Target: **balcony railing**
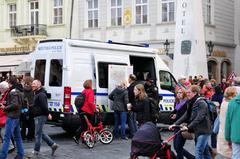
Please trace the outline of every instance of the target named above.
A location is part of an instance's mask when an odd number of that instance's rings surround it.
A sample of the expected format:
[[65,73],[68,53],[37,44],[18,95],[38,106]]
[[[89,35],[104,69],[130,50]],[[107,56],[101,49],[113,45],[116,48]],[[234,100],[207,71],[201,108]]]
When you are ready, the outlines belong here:
[[12,26],[11,29],[11,36],[14,37],[32,36],[40,35],[43,36],[47,36],[47,26],[42,24],[35,24],[31,25],[24,25]]

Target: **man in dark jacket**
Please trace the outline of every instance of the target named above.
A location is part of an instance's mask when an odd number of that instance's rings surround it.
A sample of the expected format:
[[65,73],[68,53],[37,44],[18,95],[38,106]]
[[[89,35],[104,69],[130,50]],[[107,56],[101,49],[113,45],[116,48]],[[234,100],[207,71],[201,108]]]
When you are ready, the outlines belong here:
[[22,141],[20,130],[19,118],[20,116],[20,111],[22,104],[23,100],[20,90],[16,88],[17,84],[17,79],[15,76],[11,76],[9,79],[9,85],[10,89],[8,94],[7,97],[5,106],[4,104],[1,104],[0,107],[1,105],[0,109],[3,109],[6,114],[7,118],[5,127],[5,131],[3,143],[1,152],[0,153],[0,159],[4,159],[7,158],[8,151],[11,137],[13,136],[16,143],[17,149],[17,154],[16,158],[21,159],[22,159],[24,155],[24,151]]
[[144,85],[145,90],[148,96],[149,97],[155,100],[157,104],[158,102],[159,104],[159,100],[158,87],[154,84],[154,80],[153,79],[149,77],[146,81],[146,83]]
[[[128,88],[127,87],[128,91],[129,102],[128,107],[130,107],[131,105],[135,105],[135,98],[134,91],[134,87],[138,84],[136,80],[137,80],[136,76],[134,74],[130,74],[128,80],[128,81],[130,84]],[[136,112],[130,111],[129,110],[128,119],[128,124],[130,131],[130,136],[129,136],[130,138],[133,137],[133,136],[137,130],[137,124],[136,120],[137,116]]]
[[203,100],[200,100],[199,95],[200,90],[198,86],[194,85],[192,85],[187,91],[187,97],[189,101],[189,104],[187,112],[178,120],[172,125],[169,128],[171,131],[175,125],[179,125],[183,123],[184,122],[189,121],[187,126],[185,126],[181,129],[187,131],[194,132],[195,136],[196,143],[195,154],[195,159],[201,159],[203,158],[210,159],[211,157],[209,152],[208,141],[211,135],[212,131],[212,127],[210,119],[210,115],[207,103]]
[[52,150],[52,155],[54,155],[54,153],[59,146],[46,134],[43,131],[43,127],[48,118],[50,121],[52,118],[52,117],[49,113],[48,108],[48,104],[47,99],[46,92],[43,87],[42,89],[41,82],[38,80],[34,80],[32,83],[32,90],[33,90],[35,94],[33,103],[32,112],[34,117],[35,123],[35,144],[33,156],[34,156],[36,159],[38,155],[40,150],[42,138],[51,148]]

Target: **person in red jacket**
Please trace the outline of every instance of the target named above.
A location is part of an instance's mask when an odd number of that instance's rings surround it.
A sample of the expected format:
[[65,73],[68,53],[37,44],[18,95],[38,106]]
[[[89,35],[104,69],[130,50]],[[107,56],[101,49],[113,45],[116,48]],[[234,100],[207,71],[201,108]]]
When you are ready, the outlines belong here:
[[[81,109],[77,111],[80,113],[84,112],[84,113],[87,117],[89,121],[93,124],[94,117],[94,113],[96,110],[96,105],[94,103],[94,92],[92,88],[92,80],[88,79],[83,83],[84,91],[83,89],[82,94],[84,94],[85,98],[84,103]],[[75,136],[73,136],[73,140],[78,144],[79,144],[79,140],[81,132],[82,132],[88,129],[86,128],[88,127],[84,117],[81,113],[80,116],[81,123],[80,127],[77,130],[75,134]]]
[[92,88],[92,80],[87,80],[83,83],[84,91],[83,89],[82,94],[86,95],[85,96],[85,99],[84,104],[81,109],[84,112],[91,116],[93,116],[95,111],[96,111],[96,105],[94,103],[94,92]]

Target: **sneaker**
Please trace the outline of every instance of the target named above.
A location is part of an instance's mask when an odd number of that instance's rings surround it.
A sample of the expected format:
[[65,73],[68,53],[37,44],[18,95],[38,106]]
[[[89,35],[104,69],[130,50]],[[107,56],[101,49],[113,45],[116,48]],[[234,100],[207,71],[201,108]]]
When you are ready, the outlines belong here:
[[38,159],[38,154],[40,154],[36,151],[32,151],[32,154],[29,156],[27,157],[33,159]]
[[55,143],[51,146],[52,150],[52,156],[53,156],[55,152],[59,146],[59,145]]
[[79,141],[74,135],[73,139],[76,144],[79,144]]

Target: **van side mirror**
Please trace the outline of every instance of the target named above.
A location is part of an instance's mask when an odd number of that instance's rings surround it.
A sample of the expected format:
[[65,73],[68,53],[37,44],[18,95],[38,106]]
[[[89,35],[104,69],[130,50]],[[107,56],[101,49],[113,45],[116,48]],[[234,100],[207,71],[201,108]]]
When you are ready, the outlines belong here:
[[47,98],[50,99],[51,99],[51,93],[46,93]]

